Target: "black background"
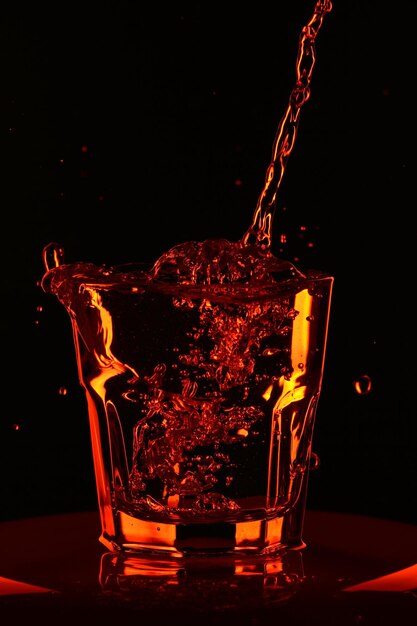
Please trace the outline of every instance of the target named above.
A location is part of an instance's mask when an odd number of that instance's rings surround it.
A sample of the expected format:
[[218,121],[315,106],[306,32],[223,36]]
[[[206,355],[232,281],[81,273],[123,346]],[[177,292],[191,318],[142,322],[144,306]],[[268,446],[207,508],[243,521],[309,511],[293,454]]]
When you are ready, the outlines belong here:
[[[10,8],[0,23],[2,151],[2,412],[0,420],[0,519],[11,519],[30,515],[97,508],[85,398],[78,382],[69,318],[61,305],[38,287],[43,273],[42,248],[52,240],[64,246],[66,262],[86,261],[108,264],[155,258],[181,241],[221,237],[236,241],[248,228],[266,173],[275,132],[293,86],[299,33],[312,14],[314,2],[303,0],[283,2],[178,2],[144,7],[142,3],[125,1],[96,3],[36,3]],[[417,523],[417,414],[415,406],[415,186],[415,35],[417,8],[415,1],[335,0],[317,39],[317,60],[311,84],[311,98],[302,109],[298,135],[278,196],[273,231],[273,252],[334,274],[335,281],[325,374],[314,436],[314,449],[322,461],[319,469],[311,474],[308,503],[311,508],[358,513]],[[354,383],[366,374],[373,383],[368,394],[356,393]],[[281,253],[280,234],[288,236]]]

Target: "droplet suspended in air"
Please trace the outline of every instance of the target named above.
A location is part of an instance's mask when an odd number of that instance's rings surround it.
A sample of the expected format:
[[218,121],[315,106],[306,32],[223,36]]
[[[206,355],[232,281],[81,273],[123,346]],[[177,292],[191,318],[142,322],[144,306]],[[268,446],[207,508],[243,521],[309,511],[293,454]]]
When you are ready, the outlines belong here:
[[372,386],[372,381],[369,375],[362,375],[352,382],[355,390],[358,395],[364,395],[368,394],[371,390]]
[[63,264],[64,258],[64,251],[63,247],[53,241],[44,247],[43,252],[43,259],[44,265],[47,271],[51,270],[53,268],[58,267]]
[[318,469],[320,466],[320,459],[317,453],[313,452],[311,452],[310,459],[310,471],[314,471]]
[[66,388],[67,387],[61,386],[58,391],[58,392],[60,396],[66,396],[68,393],[68,389]]

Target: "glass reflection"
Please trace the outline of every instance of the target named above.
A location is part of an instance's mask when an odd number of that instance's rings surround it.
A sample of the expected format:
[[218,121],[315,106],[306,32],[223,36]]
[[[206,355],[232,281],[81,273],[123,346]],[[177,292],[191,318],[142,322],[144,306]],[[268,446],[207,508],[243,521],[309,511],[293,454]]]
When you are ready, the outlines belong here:
[[126,600],[140,600],[141,605],[150,608],[154,604],[169,604],[174,600],[176,608],[180,603],[184,606],[195,607],[197,602],[201,607],[208,607],[212,610],[229,608],[273,605],[286,602],[299,591],[305,578],[301,551],[289,551],[271,556],[239,558],[233,555],[227,556],[164,558],[151,554],[147,556],[107,552],[102,555],[100,566],[99,582],[103,592],[107,594],[123,595]]

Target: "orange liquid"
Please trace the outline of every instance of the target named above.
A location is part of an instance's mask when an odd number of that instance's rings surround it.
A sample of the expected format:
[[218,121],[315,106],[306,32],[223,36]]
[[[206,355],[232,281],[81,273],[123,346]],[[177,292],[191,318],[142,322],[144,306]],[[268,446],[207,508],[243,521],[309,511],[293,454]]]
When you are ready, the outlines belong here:
[[273,280],[233,285],[178,286],[156,280],[132,268],[98,273],[91,266],[78,264],[76,268],[64,265],[53,272],[56,289],[65,286],[66,304],[72,318],[80,379],[87,395],[101,511],[117,513],[117,523],[108,536],[120,536],[115,542],[131,543],[129,529],[140,520],[150,522],[152,528],[163,525],[267,522],[283,516],[298,502],[308,470],[313,426],[321,382],[332,279],[320,274],[293,277],[280,284]]

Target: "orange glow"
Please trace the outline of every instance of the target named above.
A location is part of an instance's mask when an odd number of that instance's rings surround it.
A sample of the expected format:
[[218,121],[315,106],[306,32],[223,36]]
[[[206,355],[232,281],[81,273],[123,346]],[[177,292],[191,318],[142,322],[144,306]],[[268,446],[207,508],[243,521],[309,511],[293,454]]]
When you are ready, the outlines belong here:
[[[112,481],[107,468],[104,462],[102,452],[102,444],[98,414],[94,400],[91,396],[90,392],[86,387],[90,419],[90,425],[93,457],[96,476],[96,483],[103,531],[100,539],[104,545],[112,547],[107,538],[109,536],[114,536],[116,532],[114,523],[112,498],[110,492]],[[99,354],[94,350],[97,361],[101,366],[96,376],[91,378],[90,383],[92,388],[102,399],[103,405],[107,407],[105,382],[118,374],[128,370],[132,371],[133,375],[137,377],[136,372],[116,359],[111,350],[111,346],[113,339],[113,328],[111,315],[103,305],[100,294],[92,288],[85,288],[91,297],[91,306],[97,311],[97,327],[101,336],[102,353]],[[79,341],[82,336],[75,320],[73,319],[74,339],[77,354],[80,355]],[[83,380],[81,361],[78,355],[78,369],[80,380]]]
[[102,300],[100,294],[95,290],[91,288],[85,288],[91,298],[90,305],[96,309],[99,317],[99,322],[98,326],[102,336],[102,341],[100,345],[104,347],[103,354],[95,352],[95,355],[101,366],[100,374],[90,381],[93,388],[105,401],[105,384],[108,379],[113,377],[128,370],[132,371],[133,375],[138,379],[138,374],[130,367],[120,362],[112,353],[111,348],[113,337],[113,326],[111,314],[102,304]]
[[355,390],[358,395],[365,395],[369,393],[371,391],[372,387],[372,381],[369,375],[360,375],[353,383],[353,385]]
[[378,592],[413,592],[417,591],[417,564],[411,566],[384,576],[351,586],[344,589],[342,591],[351,592],[371,591]]
[[177,493],[176,495],[170,496],[168,496],[168,505],[170,508],[174,508],[178,506],[180,497]]
[[273,390],[273,385],[269,385],[265,392],[264,393],[262,397],[267,401],[270,399],[272,390]]
[[49,593],[55,591],[50,589],[7,578],[0,577],[0,596],[6,596],[28,594]]
[[255,565],[249,564],[247,565],[243,564],[241,565],[236,565],[235,568],[235,574],[244,576],[247,575],[251,576],[256,575],[263,575],[263,572],[259,570],[259,568]]
[[174,545],[176,537],[176,526],[171,524],[166,524],[136,519],[121,512],[118,515],[121,530],[124,538],[123,543],[128,550],[130,545],[138,547],[138,545],[148,549],[153,549],[163,548],[169,551],[175,551]]
[[[300,383],[305,374],[304,368],[300,369],[299,364],[306,362],[309,346],[309,336],[310,324],[308,320],[312,309],[312,297],[306,289],[296,295],[294,307],[299,313],[293,323],[293,331],[291,343],[291,361],[293,373],[289,380],[282,375],[279,382],[281,393],[274,407],[274,420],[276,424],[271,436],[270,447],[270,464],[274,457],[273,448],[276,444],[275,439],[275,432],[282,432],[281,420],[284,409],[296,402],[303,400],[306,394],[307,387]],[[272,497],[276,497],[279,492],[279,472],[273,473],[271,466],[268,475],[268,484],[267,493]],[[295,460],[298,450],[299,443],[303,433],[304,425],[299,433],[291,424],[291,430],[295,436],[291,438],[290,451],[291,463]],[[278,467],[280,464],[281,446],[278,442]],[[293,421],[297,413],[293,413]]]

